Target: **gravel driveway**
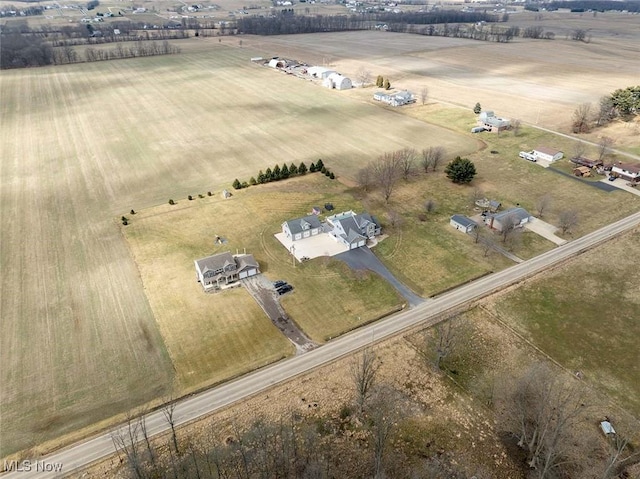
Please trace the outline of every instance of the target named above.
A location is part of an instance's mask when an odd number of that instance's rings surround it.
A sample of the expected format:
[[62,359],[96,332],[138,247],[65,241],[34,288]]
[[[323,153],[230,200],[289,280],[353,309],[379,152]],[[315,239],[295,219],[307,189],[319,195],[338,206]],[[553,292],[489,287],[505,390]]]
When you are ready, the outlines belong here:
[[259,274],[242,280],[243,285],[265,312],[274,324],[295,346],[298,354],[304,353],[313,349],[318,345],[306,336],[293,320],[290,319],[279,302],[279,297],[271,281],[263,275]]
[[396,279],[393,275],[379,260],[368,247],[361,247],[356,249],[350,250],[339,254],[333,257],[343,261],[351,268],[356,270],[367,269],[373,271],[381,276],[386,280],[406,299],[410,306],[415,306],[424,302],[423,298],[417,295],[407,287]]

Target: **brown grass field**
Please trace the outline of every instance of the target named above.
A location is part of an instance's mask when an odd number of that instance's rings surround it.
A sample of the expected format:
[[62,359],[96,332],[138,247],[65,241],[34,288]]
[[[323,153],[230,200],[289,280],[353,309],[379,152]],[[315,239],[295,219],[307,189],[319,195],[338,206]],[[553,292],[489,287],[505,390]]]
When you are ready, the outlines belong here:
[[[182,55],[0,72],[1,157],[0,178],[2,293],[0,300],[2,368],[0,451],[2,457],[84,427],[174,391],[174,366],[179,365],[177,389],[201,385],[203,374],[195,370],[189,354],[203,347],[169,332],[159,314],[166,305],[147,301],[145,270],[138,271],[116,220],[131,209],[141,210],[176,198],[181,208],[187,195],[219,190],[237,177],[245,179],[272,164],[321,158],[340,176],[349,177],[376,154],[404,147],[444,146],[451,156],[471,154],[478,145],[456,113],[433,111],[433,121],[446,128],[425,123],[421,112],[402,114],[372,104],[363,91],[338,92],[250,64],[249,57],[273,54],[333,65],[348,75],[364,64],[375,74],[389,76],[394,86],[416,90],[426,84],[432,98],[470,107],[477,101],[501,114],[548,127],[566,128],[575,105],[637,82],[640,53],[624,43],[594,36],[590,45],[566,41],[495,44],[374,32],[263,38],[244,37],[241,49],[237,39],[194,39],[180,43]],[[608,196],[506,157],[498,169],[486,153],[474,156],[480,170],[477,182],[509,203],[530,204],[539,192],[550,188],[559,202],[574,202],[585,214],[577,235],[637,208],[636,197],[614,193]],[[436,227],[405,223],[407,243],[382,243],[379,254],[395,263],[415,257],[411,249],[423,245],[435,253],[434,274],[450,273],[448,284],[433,284],[428,273],[402,278],[419,292],[430,294],[501,265],[498,258],[473,266],[447,263],[447,249],[473,255],[473,245],[461,245],[449,230],[432,246],[427,240],[446,230],[446,215],[466,202],[462,189],[450,198],[449,190],[427,183],[434,191],[419,190],[421,197],[437,197],[443,205]],[[241,370],[277,358],[282,344],[271,334],[272,344],[251,346],[255,352]],[[272,333],[255,309],[227,319],[226,328],[233,329],[234,321],[250,320],[267,335]],[[343,323],[319,327],[320,314],[306,326],[316,339],[345,329]],[[398,193],[394,207],[410,215],[416,212],[400,200],[416,198],[417,181]],[[209,252],[201,242],[175,254],[180,261]],[[296,302],[302,293],[284,302],[298,321],[304,306]],[[204,355],[207,368],[222,366],[220,358]],[[334,276],[340,267],[328,263],[317,268]],[[376,199],[364,204],[374,212],[385,212]],[[213,327],[214,317],[205,317],[200,309],[198,321]],[[535,252],[551,247],[531,240]],[[174,307],[180,298],[167,296],[168,307]],[[282,257],[266,258],[268,270]],[[519,145],[511,143],[505,148],[512,153]],[[421,234],[423,243],[409,242]],[[144,251],[147,259],[154,255],[153,249]],[[202,295],[189,297],[194,305]],[[353,316],[362,305],[354,303]]]

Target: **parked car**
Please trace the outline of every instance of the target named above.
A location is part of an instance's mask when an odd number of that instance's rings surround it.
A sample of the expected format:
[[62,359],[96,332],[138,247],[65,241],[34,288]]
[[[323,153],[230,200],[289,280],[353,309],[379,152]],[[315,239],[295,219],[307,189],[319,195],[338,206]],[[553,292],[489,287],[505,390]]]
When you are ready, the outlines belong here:
[[610,181],[614,181],[616,178],[616,176],[612,176],[614,175],[608,177],[609,182]]
[[278,288],[282,286],[286,285],[288,284],[284,281],[282,280],[278,280],[273,283],[275,288]]
[[281,287],[277,289],[278,294],[281,295],[282,295],[293,290],[293,288],[292,286],[287,284],[288,285],[281,286]]

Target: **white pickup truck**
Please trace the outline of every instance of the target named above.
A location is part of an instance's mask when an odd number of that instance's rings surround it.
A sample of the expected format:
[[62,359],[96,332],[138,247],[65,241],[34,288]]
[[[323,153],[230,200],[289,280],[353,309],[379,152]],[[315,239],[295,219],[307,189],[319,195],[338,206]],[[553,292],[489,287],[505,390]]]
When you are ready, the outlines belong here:
[[535,156],[533,153],[533,151],[527,152],[522,151],[519,153],[519,157],[525,159],[529,161],[535,162],[537,161]]

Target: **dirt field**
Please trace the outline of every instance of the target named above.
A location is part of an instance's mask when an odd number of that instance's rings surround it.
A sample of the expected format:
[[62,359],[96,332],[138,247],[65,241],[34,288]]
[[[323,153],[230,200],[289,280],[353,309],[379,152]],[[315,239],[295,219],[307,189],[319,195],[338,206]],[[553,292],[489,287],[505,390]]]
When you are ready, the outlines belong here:
[[[315,53],[315,61],[329,64],[345,74],[354,75],[360,66],[365,66],[374,75],[388,76],[393,87],[419,92],[422,87],[428,87],[431,98],[466,106],[471,109],[476,102],[500,115],[555,129],[568,130],[573,111],[579,103],[593,102],[616,89],[636,84],[640,71],[640,53],[636,47],[636,31],[640,31],[640,17],[626,15],[624,24],[618,25],[619,18],[613,14],[600,14],[588,21],[598,23],[604,31],[587,44],[563,39],[565,35],[559,35],[552,41],[518,39],[508,44],[469,41],[460,39],[398,34],[386,32],[354,32],[255,38],[250,43],[270,55],[298,55]],[[562,20],[554,20],[554,25],[560,25]],[[512,15],[512,22],[516,22],[518,16]]]

